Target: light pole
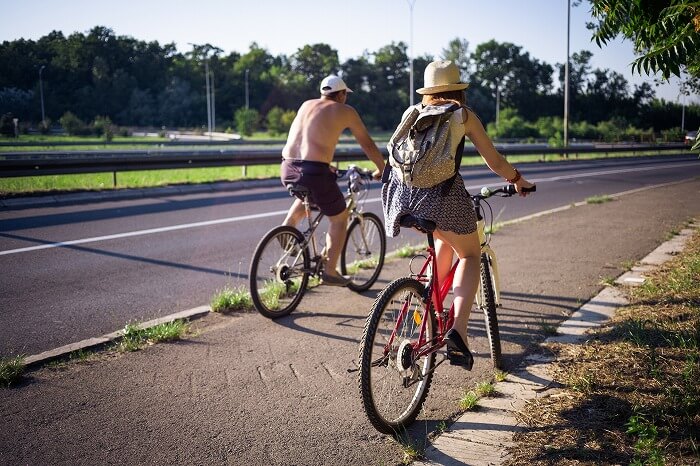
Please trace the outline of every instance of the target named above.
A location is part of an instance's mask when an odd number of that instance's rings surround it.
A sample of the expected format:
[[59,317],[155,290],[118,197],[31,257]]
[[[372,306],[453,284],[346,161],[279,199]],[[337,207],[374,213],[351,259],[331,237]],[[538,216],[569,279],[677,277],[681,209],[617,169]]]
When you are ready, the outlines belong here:
[[249,110],[249,86],[248,88],[249,69],[246,69],[245,72],[245,108]]
[[413,45],[413,8],[416,0],[407,0],[409,5],[410,13],[410,42],[409,47],[410,51],[409,56],[410,72],[409,70],[410,93],[410,105],[414,105],[414,63],[413,56],[414,52]]
[[41,105],[42,125],[42,130],[45,126],[45,115],[44,106],[43,85],[42,74],[43,70],[45,67],[45,65],[42,65],[39,70],[39,74],[40,94]]
[[499,82],[496,82],[496,117],[495,121],[496,125],[496,129],[498,129],[499,125],[500,109],[500,87]]
[[564,93],[564,128],[563,143],[564,147],[568,147],[569,143],[568,137],[569,117],[569,65],[570,57],[569,59],[570,51],[570,22],[571,0],[567,0],[567,54],[565,66]]
[[212,115],[211,110],[211,97],[210,90],[209,67],[209,60],[207,56],[205,59],[205,75],[206,91],[207,107],[208,127],[209,139],[211,140],[212,123],[211,119]]

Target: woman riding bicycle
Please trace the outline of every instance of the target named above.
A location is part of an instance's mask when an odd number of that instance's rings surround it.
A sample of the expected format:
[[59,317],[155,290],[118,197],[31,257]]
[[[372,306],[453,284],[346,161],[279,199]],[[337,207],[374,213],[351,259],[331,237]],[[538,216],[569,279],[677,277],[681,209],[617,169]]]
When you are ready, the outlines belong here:
[[[480,246],[476,228],[476,218],[473,203],[458,172],[463,144],[459,144],[456,155],[455,175],[448,179],[430,188],[411,187],[405,184],[396,169],[392,169],[382,190],[382,197],[386,232],[391,237],[398,236],[402,217],[408,214],[435,222],[437,227],[434,233],[436,239],[437,277],[445,277],[451,268],[454,252],[460,259],[453,280],[454,310],[454,326],[446,333],[448,358],[452,364],[460,365],[471,371],[473,363],[473,357],[467,346],[467,327],[472,306],[478,286],[480,267]],[[454,126],[449,130],[468,137],[492,171],[514,185],[522,197],[527,195],[522,189],[533,187],[495,148],[475,113],[466,106],[465,90],[469,85],[461,82],[459,68],[450,61],[434,61],[427,66],[424,73],[424,87],[415,91],[423,96],[420,106],[437,105],[453,102],[461,107],[455,111],[461,113],[461,118],[453,118]],[[410,107],[404,115],[411,111]]]

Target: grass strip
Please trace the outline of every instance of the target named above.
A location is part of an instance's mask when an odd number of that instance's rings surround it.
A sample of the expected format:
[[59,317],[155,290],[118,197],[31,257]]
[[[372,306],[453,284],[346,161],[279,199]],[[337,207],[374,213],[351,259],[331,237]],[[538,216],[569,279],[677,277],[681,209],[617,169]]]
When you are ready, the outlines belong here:
[[21,379],[24,372],[24,364],[23,357],[19,356],[13,357],[4,357],[0,358],[0,387],[7,388],[17,383]]
[[506,464],[630,464],[635,465],[700,464],[700,330],[700,233],[696,232],[686,245],[685,251],[652,273],[643,285],[629,290],[630,305],[620,309],[608,324],[598,329],[586,343],[577,345],[551,343],[546,345],[557,357],[553,367],[554,379],[565,388],[531,401],[518,416],[527,429],[515,436],[516,443]]
[[131,352],[139,350],[149,345],[162,342],[167,342],[180,339],[189,328],[189,324],[182,320],[173,320],[175,321],[163,323],[149,328],[141,328],[135,324],[127,324],[122,332],[122,337],[115,346],[118,352]]

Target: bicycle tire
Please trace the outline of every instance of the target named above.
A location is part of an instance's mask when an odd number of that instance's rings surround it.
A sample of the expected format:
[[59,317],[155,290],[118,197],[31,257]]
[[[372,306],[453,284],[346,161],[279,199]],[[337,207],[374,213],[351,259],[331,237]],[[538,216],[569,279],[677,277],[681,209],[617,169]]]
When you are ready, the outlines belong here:
[[249,282],[251,298],[254,306],[263,316],[273,319],[287,315],[293,311],[298,305],[306,291],[309,277],[310,254],[307,247],[303,247],[305,237],[296,229],[289,226],[278,226],[269,231],[260,241],[256,247],[249,270]]
[[386,235],[382,222],[378,216],[370,212],[361,214],[362,219],[356,218],[349,224],[341,256],[341,274],[349,275],[352,281],[347,287],[354,291],[364,291],[368,289],[375,283],[383,267],[386,249]]
[[[403,355],[408,347],[406,342],[418,340],[421,319],[414,316],[417,309],[421,318],[424,310],[423,297],[425,286],[409,276],[393,280],[377,297],[367,318],[360,344],[359,356],[360,366],[358,381],[364,410],[371,424],[379,431],[386,434],[397,435],[416,419],[429,392],[435,365],[435,351],[424,357],[402,372],[402,365],[408,365],[405,358],[398,359],[399,350]],[[431,309],[425,337],[429,341],[435,338],[437,322]],[[397,338],[391,344],[389,351],[384,352],[395,329]],[[420,379],[408,387],[404,385],[406,381],[420,375]],[[397,323],[402,312],[404,317],[399,328]],[[409,306],[402,310],[405,301],[410,299]],[[410,361],[410,349],[407,357]]]
[[498,324],[496,303],[494,289],[493,276],[491,270],[490,260],[487,254],[482,253],[481,257],[480,278],[481,307],[484,314],[486,331],[492,360],[494,368],[500,369],[502,365],[502,360],[500,334]]

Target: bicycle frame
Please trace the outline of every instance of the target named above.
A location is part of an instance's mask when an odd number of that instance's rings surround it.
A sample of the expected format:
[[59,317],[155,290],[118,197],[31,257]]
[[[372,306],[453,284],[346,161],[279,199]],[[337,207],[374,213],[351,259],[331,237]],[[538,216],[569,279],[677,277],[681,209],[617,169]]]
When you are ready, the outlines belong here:
[[[429,232],[428,236],[427,259],[418,274],[411,274],[419,281],[426,284],[427,296],[423,296],[424,309],[418,339],[412,346],[416,352],[416,359],[423,357],[439,349],[443,344],[443,337],[447,330],[452,327],[454,320],[454,309],[452,304],[446,313],[443,303],[452,286],[455,272],[460,260],[455,261],[442,283],[434,272],[434,265],[436,261],[436,255],[433,235]],[[480,244],[480,252],[487,255],[491,269],[492,280],[496,305],[500,307],[500,279],[495,251],[490,247],[486,233],[481,198],[474,196],[475,208],[477,219],[477,232]],[[428,314],[432,309],[435,314],[437,323],[437,340],[433,342],[426,341],[425,337]],[[405,303],[385,350],[387,354],[395,337],[396,329],[400,328],[408,311],[408,303]],[[480,282],[475,299],[478,308],[483,306]]]
[[[477,229],[480,245],[481,254],[486,254],[489,260],[491,267],[492,282],[494,286],[494,296],[497,307],[501,305],[500,296],[500,280],[496,255],[494,251],[490,246],[485,230],[485,222],[480,201],[474,202],[477,219]],[[480,288],[476,293],[476,302],[478,307],[482,307],[482,295]],[[482,286],[479,283],[479,288]]]

